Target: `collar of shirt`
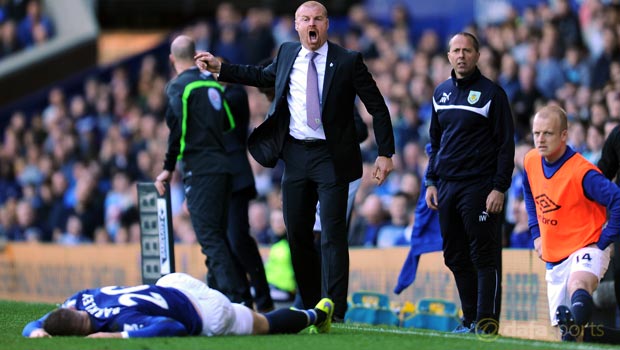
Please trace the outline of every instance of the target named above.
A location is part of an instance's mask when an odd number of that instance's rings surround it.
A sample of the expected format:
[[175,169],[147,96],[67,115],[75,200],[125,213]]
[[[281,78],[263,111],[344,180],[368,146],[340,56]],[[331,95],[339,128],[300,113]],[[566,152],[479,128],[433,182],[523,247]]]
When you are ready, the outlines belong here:
[[[325,60],[328,52],[328,44],[326,41],[319,49],[315,51],[320,56],[315,58],[315,62],[319,59]],[[311,51],[306,48],[302,46],[297,58],[301,57],[306,58],[307,54]]]
[[[290,77],[290,86],[288,97],[287,96],[291,118],[289,127],[291,136],[297,139],[325,139],[325,133],[322,125],[315,131],[307,125],[306,108],[306,91],[307,73],[309,58],[305,56],[311,51],[302,47],[295,60],[293,68]],[[320,102],[322,107],[322,95],[328,49],[328,44],[327,42],[315,51],[318,55],[314,60],[317,71],[318,78]]]

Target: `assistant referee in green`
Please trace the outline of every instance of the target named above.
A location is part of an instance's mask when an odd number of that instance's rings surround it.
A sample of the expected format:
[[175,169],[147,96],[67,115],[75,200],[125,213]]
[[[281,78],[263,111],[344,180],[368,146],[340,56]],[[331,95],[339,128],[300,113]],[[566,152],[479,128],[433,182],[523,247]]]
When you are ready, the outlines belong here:
[[182,35],[174,39],[171,45],[170,59],[178,75],[165,86],[169,104],[166,111],[166,121],[170,131],[167,151],[162,172],[156,177],[155,185],[161,195],[165,192],[164,182],[169,181],[177,163],[182,174],[187,206],[197,238],[206,257],[206,265],[208,269],[207,281],[210,287],[224,293],[233,303],[241,303],[253,309],[253,302],[248,281],[241,267],[240,263],[232,253],[227,236],[227,218],[232,186],[232,175],[230,162],[223,141],[224,133],[234,130],[234,122],[228,106],[223,97],[223,88],[210,74],[201,72],[194,63],[195,43],[190,37]]

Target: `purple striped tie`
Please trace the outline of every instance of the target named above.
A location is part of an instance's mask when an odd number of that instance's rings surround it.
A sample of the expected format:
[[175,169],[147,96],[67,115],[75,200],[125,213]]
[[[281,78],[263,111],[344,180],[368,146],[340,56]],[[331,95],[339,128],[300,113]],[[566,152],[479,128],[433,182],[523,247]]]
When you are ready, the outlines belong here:
[[318,82],[317,71],[313,60],[318,54],[315,52],[308,53],[309,60],[307,76],[306,101],[307,117],[307,124],[314,130],[318,129],[321,123],[320,107],[318,87]]

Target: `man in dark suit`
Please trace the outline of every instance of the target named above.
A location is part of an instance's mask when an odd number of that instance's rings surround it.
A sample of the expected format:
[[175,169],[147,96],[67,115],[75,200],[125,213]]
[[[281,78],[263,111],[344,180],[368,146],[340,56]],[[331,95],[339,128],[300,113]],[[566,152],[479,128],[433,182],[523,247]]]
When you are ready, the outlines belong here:
[[[308,1],[299,6],[295,14],[295,28],[299,35],[301,43],[283,43],[270,66],[263,67],[223,64],[207,51],[195,56],[198,66],[219,75],[219,80],[261,87],[275,86],[275,98],[267,118],[249,137],[250,154],[263,166],[273,167],[279,158],[284,159],[285,167],[282,185],[284,215],[298,287],[304,306],[317,304],[322,295],[331,297],[335,304],[334,321],[343,320],[346,309],[349,269],[346,218],[348,184],[362,176],[362,160],[354,123],[354,102],[357,95],[373,118],[373,128],[379,150],[372,176],[381,185],[393,168],[391,157],[394,152],[394,139],[389,113],[383,98],[366,66],[360,53],[348,50],[327,41],[328,20],[326,7],[315,1]],[[321,263],[313,247],[313,227],[317,200],[321,205]],[[322,271],[312,268],[320,263]]]

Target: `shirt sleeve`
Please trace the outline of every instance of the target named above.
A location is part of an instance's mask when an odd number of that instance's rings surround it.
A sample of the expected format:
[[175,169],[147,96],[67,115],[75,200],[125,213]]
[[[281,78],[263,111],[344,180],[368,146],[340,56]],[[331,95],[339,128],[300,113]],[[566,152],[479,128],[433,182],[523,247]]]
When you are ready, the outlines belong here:
[[429,130],[430,144],[430,148],[428,164],[425,176],[425,180],[427,184],[434,184],[438,181],[438,177],[436,173],[435,166],[435,158],[440,146],[441,137],[442,133],[441,127],[439,124],[438,115],[436,111],[434,100],[434,95],[433,98],[433,105],[430,124]]
[[539,224],[537,220],[536,208],[531,189],[526,171],[524,169],[523,174],[523,194],[527,212],[528,214],[528,225],[532,241],[533,241],[540,236],[540,231]]
[[498,159],[496,172],[493,181],[494,189],[498,190],[501,192],[506,192],[510,186],[512,175],[514,168],[514,155],[515,151],[514,134],[514,123],[508,99],[503,89],[498,88],[498,91],[492,102],[492,108],[494,109],[495,123],[494,133],[497,140],[498,154]]
[[180,143],[182,131],[182,104],[180,88],[173,84],[167,86],[166,91],[168,98],[168,105],[167,105],[165,118],[170,132],[168,140],[168,149],[166,153],[163,168],[165,170],[174,171],[180,150]]
[[362,55],[356,53],[354,80],[355,91],[357,95],[363,103],[369,114],[372,115],[372,121],[375,139],[378,149],[378,155],[390,157],[395,153],[395,148],[394,133],[389,110],[381,93],[376,83],[364,62]]
[[610,181],[602,174],[591,169],[584,177],[583,184],[585,195],[600,204],[607,208],[608,218],[607,223],[602,232],[598,242],[595,244],[602,250],[606,248],[620,235],[620,188]]
[[24,328],[21,334],[25,337],[29,337],[32,332],[37,329],[42,329],[44,320],[46,319],[49,314],[48,312],[47,314],[42,317],[39,319],[28,323]]

